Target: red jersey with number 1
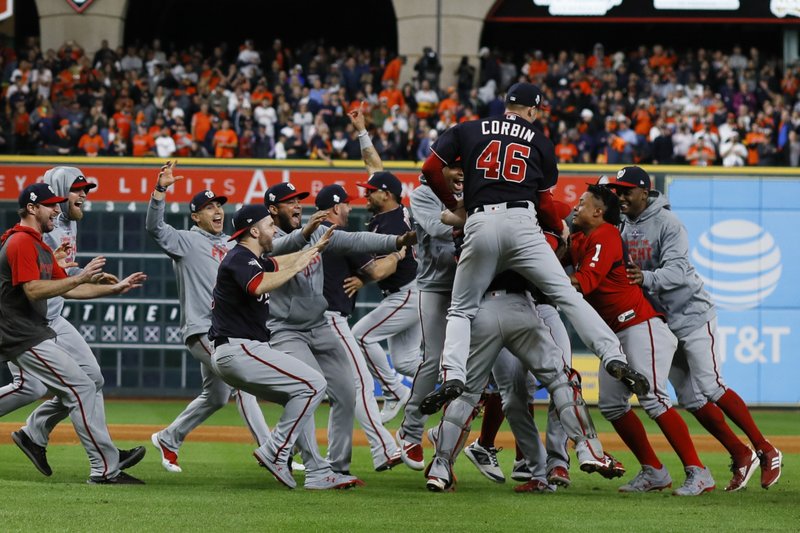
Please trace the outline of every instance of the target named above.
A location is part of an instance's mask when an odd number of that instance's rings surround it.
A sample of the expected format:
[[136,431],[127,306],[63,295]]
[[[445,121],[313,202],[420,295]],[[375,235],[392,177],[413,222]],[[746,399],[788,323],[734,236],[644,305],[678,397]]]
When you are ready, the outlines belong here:
[[622,239],[617,228],[611,224],[605,223],[587,235],[580,232],[571,235],[570,256],[571,262],[575,269],[574,275],[578,281],[585,299],[598,313],[613,331],[617,332],[660,315],[653,308],[639,285],[630,284],[627,275]]
[[558,173],[553,143],[533,124],[515,113],[507,113],[459,124],[445,131],[432,147],[432,152],[446,165],[451,165],[460,157],[464,175],[464,204],[468,213],[473,209],[483,205],[517,201],[530,201],[538,204],[538,192],[548,190],[556,184]]

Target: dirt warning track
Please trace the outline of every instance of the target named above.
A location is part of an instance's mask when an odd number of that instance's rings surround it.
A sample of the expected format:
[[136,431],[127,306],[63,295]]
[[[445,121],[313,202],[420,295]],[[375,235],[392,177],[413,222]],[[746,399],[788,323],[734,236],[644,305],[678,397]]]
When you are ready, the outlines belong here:
[[[215,442],[252,443],[252,437],[248,430],[240,426],[208,426],[202,425],[191,432],[187,439],[188,442]],[[111,424],[109,427],[112,438],[119,441],[138,441],[149,444],[151,434],[163,428],[163,426],[131,424]],[[50,444],[78,444],[79,441],[71,425],[63,422],[54,431],[51,436]],[[800,453],[800,436],[771,436],[770,441],[784,453]],[[693,435],[693,440],[699,452],[724,452],[724,449],[718,441],[709,435]],[[605,448],[611,451],[618,450],[625,450],[625,446],[615,433],[601,433],[599,436]],[[10,432],[18,430],[22,423],[0,423],[0,443],[11,444]],[[497,447],[513,449],[514,443],[511,431],[501,431],[497,436],[495,443]],[[662,434],[649,434],[650,440],[656,451],[667,451],[672,449]],[[362,430],[355,430],[353,444],[357,446],[367,446],[368,442]],[[317,429],[317,439],[322,443],[326,442],[326,429]],[[477,438],[479,432],[473,431],[470,437],[471,441]],[[426,448],[431,444],[425,443]]]

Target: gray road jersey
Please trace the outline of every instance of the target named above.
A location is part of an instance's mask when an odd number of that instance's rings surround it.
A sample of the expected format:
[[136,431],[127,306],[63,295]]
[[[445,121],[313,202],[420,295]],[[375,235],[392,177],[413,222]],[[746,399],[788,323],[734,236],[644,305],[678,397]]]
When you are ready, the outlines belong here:
[[[70,262],[75,261],[77,250],[77,222],[68,218],[69,200],[59,204],[61,212],[54,222],[54,228],[51,232],[43,234],[43,241],[54,251],[63,244],[70,244],[70,249],[65,261]],[[70,189],[79,170],[71,167],[59,167],[47,172],[44,181],[52,187],[56,195],[67,198],[69,197]],[[64,306],[64,298],[59,296],[48,300],[47,318],[49,322],[60,316]],[[77,267],[67,269],[67,274],[71,276],[79,274],[82,269]]]
[[410,199],[410,205],[418,240],[417,253],[417,285],[420,291],[450,292],[455,274],[456,263],[454,258],[455,248],[452,236],[453,227],[443,224],[440,220],[441,213],[446,208],[429,186],[423,185],[413,190]]
[[702,280],[689,260],[688,234],[684,226],[672,211],[666,197],[654,190],[646,208],[635,221],[623,215],[622,236],[627,245],[630,259],[643,270],[644,281],[643,287],[654,306],[666,315],[670,329],[680,339],[716,316],[715,308],[710,296],[704,289]]
[[[77,222],[68,219],[62,212],[54,221],[54,229],[50,232],[43,234],[43,240],[54,251],[64,243],[70,243],[70,251],[66,259],[69,262],[75,261],[77,233]],[[60,316],[64,306],[64,297],[58,296],[48,299],[47,316],[49,323]],[[68,275],[73,276],[80,273],[82,268],[74,267],[66,270]]]
[[[328,305],[323,293],[324,281],[323,261],[319,258],[288,282],[270,293],[270,315],[267,325],[272,333],[286,329],[295,330],[307,330],[324,325],[326,321],[324,314]],[[362,232],[335,231],[326,250],[344,255],[350,253],[370,253],[385,254],[396,251],[396,235],[384,235]],[[273,255],[281,255],[297,251],[306,245],[316,243],[328,229],[320,226],[313,234],[308,244],[302,237],[301,230],[296,230],[288,235],[278,228],[273,244]]]
[[165,203],[151,197],[146,217],[146,229],[160,247],[173,261],[173,266],[176,274],[181,308],[181,325],[184,343],[189,336],[201,333],[207,333],[211,324],[211,312],[212,292],[220,262],[235,242],[227,242],[228,236],[224,234],[214,235],[194,226],[189,230],[177,230],[164,221]]

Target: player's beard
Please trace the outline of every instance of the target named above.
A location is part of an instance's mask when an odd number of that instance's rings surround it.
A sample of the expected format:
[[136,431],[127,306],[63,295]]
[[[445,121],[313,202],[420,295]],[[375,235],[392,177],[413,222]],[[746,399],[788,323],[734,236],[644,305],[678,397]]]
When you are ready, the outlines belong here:
[[295,229],[292,217],[292,214],[287,214],[283,212],[278,212],[277,219],[278,225],[283,232],[287,233],[291,233]]

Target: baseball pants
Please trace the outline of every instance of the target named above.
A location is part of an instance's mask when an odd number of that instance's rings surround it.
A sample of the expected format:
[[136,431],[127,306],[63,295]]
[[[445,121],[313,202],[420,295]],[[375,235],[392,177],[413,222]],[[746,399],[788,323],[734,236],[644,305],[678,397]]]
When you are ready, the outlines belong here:
[[[652,389],[647,394],[638,396],[639,403],[653,420],[671,408],[671,402],[667,389],[668,376],[678,341],[661,318],[656,317],[646,321],[629,327],[617,333],[628,357],[628,363],[633,369],[647,377]],[[632,393],[623,383],[613,378],[601,365],[599,372],[599,409],[607,420],[612,421],[621,417],[632,408],[629,402]]]
[[350,363],[349,367],[355,384],[355,417],[364,431],[369,443],[374,467],[377,468],[389,461],[398,451],[397,445],[392,435],[383,425],[378,405],[374,395],[374,382],[366,362],[351,331],[346,317],[334,312],[325,312],[328,328],[336,335],[347,353]]
[[419,319],[422,335],[422,348],[423,358],[414,375],[411,390],[410,398],[404,410],[404,416],[398,435],[404,440],[414,443],[421,444],[424,427],[427,416],[420,413],[419,406],[423,399],[434,390],[439,376],[441,356],[444,345],[444,338],[447,310],[450,304],[450,293],[445,293],[426,291],[419,291]]
[[[434,464],[438,463],[438,474],[433,466],[429,474],[438,478],[450,473],[446,464],[452,461],[463,443],[463,438],[469,431],[469,423],[500,351],[505,347],[546,386],[555,404],[565,432],[575,441],[578,458],[581,462],[603,458],[604,453],[579,393],[571,385],[569,369],[564,363],[567,357],[544,321],[529,295],[501,290],[487,292],[480,309],[472,323],[472,338],[468,360],[464,393],[446,406],[440,426],[436,457]],[[523,450],[527,460],[536,462],[528,465],[541,471],[545,467],[544,449],[531,449],[532,439],[516,432],[512,426],[520,446],[529,445],[529,450]],[[515,396],[525,398],[523,407],[516,410],[526,413],[524,423],[528,428],[522,431],[529,433],[535,426],[527,409],[528,394],[524,373],[517,372],[521,378],[517,383]],[[443,448],[440,454],[439,443]]]
[[669,379],[675,390],[679,403],[690,411],[698,410],[709,401],[715,402],[726,392],[727,388],[721,376],[721,366],[716,349],[717,329],[717,319],[715,318],[678,340],[678,345],[669,374]]
[[[82,336],[68,320],[59,316],[48,324],[56,334],[55,343],[61,346],[95,384],[96,390],[96,401],[102,404],[104,380],[100,367],[94,354]],[[57,396],[42,403],[30,414],[23,429],[33,442],[42,447],[46,447],[48,443],[50,434],[56,425],[69,416],[70,411]],[[98,424],[106,425],[104,408],[99,414],[103,418],[98,420]]]
[[[353,326],[352,333],[366,359],[372,374],[380,383],[385,396],[391,400],[400,400],[407,388],[402,382],[402,376],[413,376],[420,362],[420,351],[422,335],[419,322],[418,309],[418,292],[415,280],[403,287],[400,291],[386,296],[375,309],[366,315]],[[389,364],[386,352],[380,344],[383,339],[387,341],[394,368]]]
[[[264,443],[259,446],[265,456],[275,464],[287,465],[294,445],[300,436],[304,427],[313,424],[313,413],[324,398],[326,387],[325,379],[318,371],[297,359],[274,349],[267,343],[231,337],[227,343],[217,347],[212,358],[212,367],[230,386],[243,390],[259,398],[283,405],[285,410]],[[324,466],[306,464],[308,469]],[[311,442],[316,449],[316,439]]]
[[38,400],[48,393],[47,387],[37,379],[25,372],[13,362],[8,361],[7,364],[9,370],[12,375],[12,382],[0,388],[0,417],[1,417],[33,402]]
[[190,432],[227,404],[232,394],[235,398],[237,409],[256,442],[260,445],[265,442],[269,434],[269,429],[256,398],[251,394],[234,389],[213,371],[212,362],[213,348],[206,334],[198,334],[187,338],[186,346],[191,354],[200,364],[202,383],[202,391],[176,418],[170,425],[158,433],[158,438],[163,445],[173,451],[177,452]]
[[[309,331],[282,330],[273,333],[270,343],[273,348],[301,361],[323,375],[327,383],[327,393],[331,405],[328,423],[328,460],[332,469],[337,472],[346,472],[350,469],[354,423],[354,409],[356,394],[355,381],[352,376],[351,359],[338,337],[328,328],[322,325]],[[304,429],[306,438],[316,440],[315,427],[313,423]],[[303,451],[303,441],[300,441],[301,451],[313,454],[317,447]],[[315,458],[315,462],[319,462],[319,458]]]
[[96,383],[64,348],[51,339],[38,344],[13,358],[16,365],[24,372],[40,381],[59,398],[60,403],[67,409],[76,433],[88,455],[90,463],[90,476],[95,477],[115,477],[119,472],[118,464],[119,458],[118,451],[109,434],[105,421],[104,404]]
[[619,340],[596,312],[573,287],[539,227],[532,202],[528,208],[509,208],[504,203],[484,206],[484,210],[470,215],[466,222],[464,247],[457,266],[448,318],[445,347],[442,359],[443,380],[457,380],[465,383],[465,365],[469,352],[471,322],[480,307],[482,297],[496,274],[511,269],[524,276],[563,311],[584,343],[605,363],[611,360],[625,360]]

